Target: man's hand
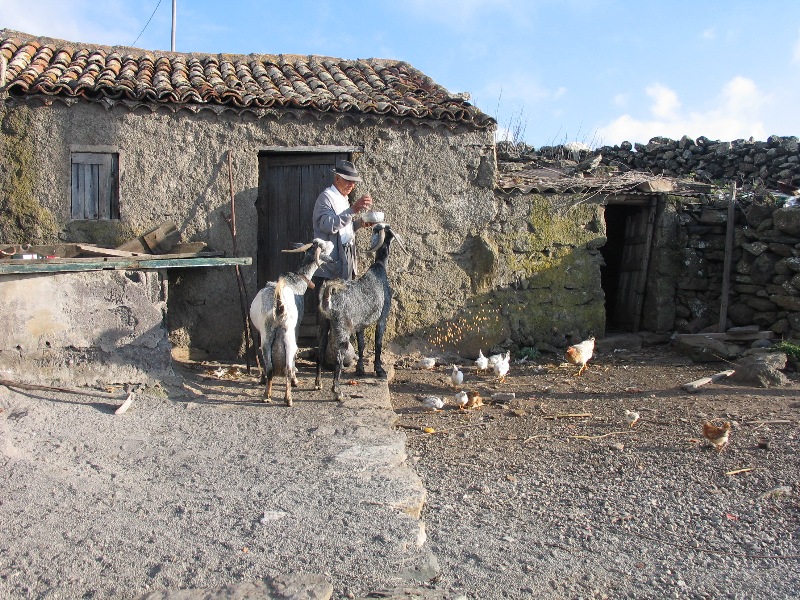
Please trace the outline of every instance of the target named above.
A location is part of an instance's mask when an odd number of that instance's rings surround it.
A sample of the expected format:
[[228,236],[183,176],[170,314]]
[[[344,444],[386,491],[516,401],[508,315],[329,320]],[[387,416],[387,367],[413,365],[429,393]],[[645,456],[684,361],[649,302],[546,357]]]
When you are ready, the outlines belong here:
[[352,208],[353,212],[357,213],[370,208],[373,202],[371,196],[367,195],[366,194],[353,203]]

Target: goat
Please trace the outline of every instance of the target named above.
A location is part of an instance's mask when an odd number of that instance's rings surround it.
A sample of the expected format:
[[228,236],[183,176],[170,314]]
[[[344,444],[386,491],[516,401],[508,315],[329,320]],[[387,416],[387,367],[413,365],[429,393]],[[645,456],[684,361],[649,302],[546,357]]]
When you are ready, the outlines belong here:
[[376,251],[374,263],[360,278],[351,281],[331,280],[323,285],[319,298],[319,311],[323,317],[319,330],[315,389],[321,389],[321,370],[324,351],[327,347],[329,335],[333,335],[337,356],[332,389],[338,401],[344,399],[338,385],[350,337],[354,332],[357,338],[358,356],[356,375],[364,375],[364,328],[376,322],[374,371],[377,376],[383,378],[387,376],[381,360],[383,338],[391,305],[391,292],[386,270],[391,242],[396,239],[403,249],[402,240],[384,223],[378,223],[373,228],[370,251]]
[[263,372],[262,380],[266,385],[264,392],[264,402],[271,401],[273,377],[275,373],[284,374],[286,378],[285,405],[292,406],[291,386],[298,386],[295,363],[299,326],[304,313],[304,294],[309,286],[313,287],[310,278],[322,263],[332,261],[330,254],[333,248],[333,243],[315,238],[312,242],[302,245],[296,244],[294,249],[282,252],[304,252],[297,271],[280,276],[277,282],[269,282],[257,294],[250,305],[250,318],[260,335],[260,348]]

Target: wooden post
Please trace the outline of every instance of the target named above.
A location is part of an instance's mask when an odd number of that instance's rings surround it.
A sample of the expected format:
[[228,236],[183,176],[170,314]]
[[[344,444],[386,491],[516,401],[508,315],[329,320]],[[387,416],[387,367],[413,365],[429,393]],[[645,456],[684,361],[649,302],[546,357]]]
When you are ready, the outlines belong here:
[[733,245],[735,212],[736,182],[731,182],[730,195],[728,207],[727,220],[723,274],[723,279],[721,293],[721,301],[719,322],[718,329],[720,333],[726,330],[729,299]]
[[[242,320],[245,337],[245,353],[246,367],[248,375],[251,373],[250,350],[250,333],[248,319],[248,312],[246,304],[247,294],[244,282],[239,265],[235,265],[236,276],[239,290]],[[230,216],[226,218],[232,236],[233,252],[233,256],[236,257],[238,252],[236,236],[235,205],[235,198],[233,184],[231,151],[229,149],[228,154],[228,168],[230,192],[231,212]]]

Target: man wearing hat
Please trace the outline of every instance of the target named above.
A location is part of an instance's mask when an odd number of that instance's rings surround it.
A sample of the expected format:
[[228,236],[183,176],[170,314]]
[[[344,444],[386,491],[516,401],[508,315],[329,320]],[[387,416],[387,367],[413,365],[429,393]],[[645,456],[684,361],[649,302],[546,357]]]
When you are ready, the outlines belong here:
[[317,198],[313,213],[313,226],[314,236],[332,242],[335,248],[331,254],[332,262],[324,263],[317,271],[311,282],[320,287],[324,279],[340,278],[344,280],[352,280],[357,274],[355,246],[355,231],[363,226],[373,225],[353,217],[358,213],[372,206],[372,198],[368,195],[363,196],[350,205],[348,195],[354,190],[356,183],[363,181],[352,163],[341,159],[335,166],[333,184],[322,192]]

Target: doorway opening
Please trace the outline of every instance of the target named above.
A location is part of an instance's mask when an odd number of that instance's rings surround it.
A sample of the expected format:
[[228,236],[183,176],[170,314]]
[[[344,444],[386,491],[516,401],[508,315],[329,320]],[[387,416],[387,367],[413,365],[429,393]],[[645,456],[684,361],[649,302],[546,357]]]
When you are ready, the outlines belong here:
[[[357,147],[327,147],[311,147],[290,148],[284,147],[264,149],[259,152],[259,181],[256,205],[258,218],[257,231],[257,281],[260,290],[268,281],[276,281],[280,275],[294,271],[298,265],[298,255],[281,251],[291,248],[294,243],[307,243],[313,239],[313,227],[312,218],[315,201],[319,194],[333,182],[333,168],[338,160],[351,160],[352,153],[363,151]],[[298,340],[299,346],[314,346],[316,339],[317,304],[314,291],[309,288],[304,297],[304,316],[301,322]]]
[[601,283],[605,296],[606,320],[606,333],[636,332],[640,329],[655,213],[655,200],[632,203],[611,203],[605,206],[604,215],[606,230],[606,243],[600,250],[605,264],[601,269]]

